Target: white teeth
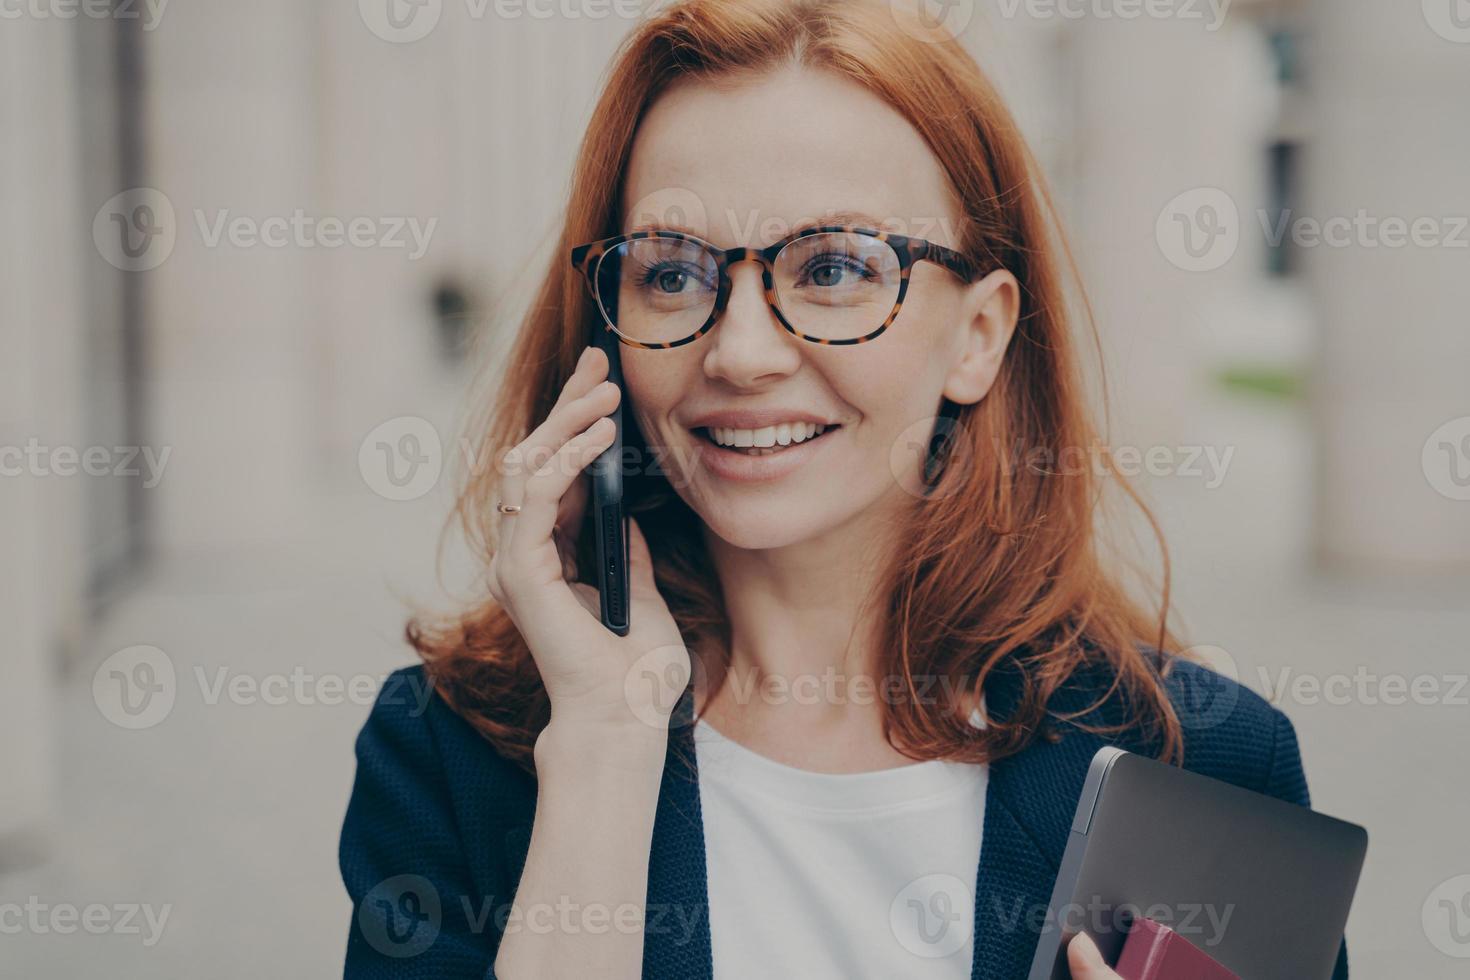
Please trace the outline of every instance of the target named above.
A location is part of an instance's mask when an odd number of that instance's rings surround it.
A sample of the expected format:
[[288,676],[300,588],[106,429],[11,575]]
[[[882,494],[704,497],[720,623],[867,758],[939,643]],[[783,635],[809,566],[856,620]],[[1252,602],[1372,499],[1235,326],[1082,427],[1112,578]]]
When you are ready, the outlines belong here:
[[800,443],[823,433],[828,426],[797,421],[754,429],[740,429],[728,427],[712,427],[707,430],[714,441],[719,445],[741,448],[769,448]]

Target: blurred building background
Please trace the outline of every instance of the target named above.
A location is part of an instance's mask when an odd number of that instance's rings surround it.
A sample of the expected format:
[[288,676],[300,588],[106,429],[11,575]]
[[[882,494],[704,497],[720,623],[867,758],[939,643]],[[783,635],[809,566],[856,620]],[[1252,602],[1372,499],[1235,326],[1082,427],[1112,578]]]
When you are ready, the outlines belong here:
[[[440,599],[434,548],[447,507],[475,326],[504,335],[547,256],[575,150],[609,56],[632,22],[607,3],[347,2],[27,3],[0,11],[3,356],[0,360],[0,607],[11,626],[0,677],[0,906],[142,906],[167,916],[157,929],[0,928],[0,975],[32,977],[326,976],[338,972],[350,907],[337,879],[334,848],[353,772],[352,743],[377,677],[412,659],[400,635],[409,604]],[[1139,450],[1141,478],[1170,539],[1183,632],[1218,665],[1282,705],[1296,722],[1317,808],[1367,824],[1371,850],[1348,931],[1355,977],[1463,977],[1470,954],[1470,687],[1470,383],[1470,180],[1470,7],[1462,0],[1180,0],[1176,2],[979,0],[935,5],[1000,83],[1051,177],[1094,305],[1107,363],[1113,444]]]

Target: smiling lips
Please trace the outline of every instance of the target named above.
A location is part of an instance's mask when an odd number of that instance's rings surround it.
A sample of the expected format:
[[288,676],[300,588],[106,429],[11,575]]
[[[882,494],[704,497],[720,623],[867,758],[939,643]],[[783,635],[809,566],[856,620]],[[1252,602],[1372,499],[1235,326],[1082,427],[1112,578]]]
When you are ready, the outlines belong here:
[[817,415],[799,407],[774,407],[711,411],[696,416],[686,422],[698,437],[699,459],[709,473],[725,481],[748,483],[773,481],[794,472],[822,449],[842,426],[829,416]]
[[722,426],[707,426],[702,429],[703,434],[714,443],[726,448],[774,449],[801,443],[820,435],[829,427],[823,424],[795,421],[766,426],[759,428],[741,428]]
[[697,428],[700,463],[707,472],[723,481],[735,483],[765,483],[778,480],[798,470],[816,455],[821,454],[841,425],[795,422],[763,426],[757,429],[718,426]]

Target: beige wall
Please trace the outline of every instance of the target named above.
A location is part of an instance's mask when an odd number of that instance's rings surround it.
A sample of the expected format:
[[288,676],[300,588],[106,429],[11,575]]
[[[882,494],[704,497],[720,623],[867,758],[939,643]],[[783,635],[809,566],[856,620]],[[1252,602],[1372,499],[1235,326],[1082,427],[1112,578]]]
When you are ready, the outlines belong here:
[[[1460,227],[1460,247],[1366,247],[1313,249],[1308,257],[1314,300],[1322,315],[1315,401],[1320,453],[1317,547],[1327,561],[1359,571],[1445,571],[1470,567],[1470,501],[1437,493],[1420,457],[1426,441],[1443,423],[1470,416],[1470,231]],[[1343,17],[1340,0],[1313,3],[1315,73],[1309,166],[1310,209],[1314,214],[1354,216],[1362,208],[1375,218],[1469,217],[1470,116],[1464,101],[1470,89],[1470,35],[1458,42],[1441,37],[1425,19],[1404,16],[1391,4],[1357,3],[1352,21]]]
[[[8,233],[0,237],[0,327],[4,352],[0,359],[0,444],[11,450],[28,445],[81,447],[86,443],[82,426],[83,328],[78,282],[80,267],[91,260],[74,231],[83,217],[74,190],[79,185],[72,25],[64,22],[7,21],[0,33],[0,133],[7,133],[5,151],[0,154],[0,214],[5,214]],[[8,455],[0,489],[0,620],[7,624],[0,669],[0,788],[0,838],[40,834],[52,806],[53,746],[50,689],[63,647],[76,639],[83,622],[82,594],[86,565],[83,487],[77,478],[56,477]]]

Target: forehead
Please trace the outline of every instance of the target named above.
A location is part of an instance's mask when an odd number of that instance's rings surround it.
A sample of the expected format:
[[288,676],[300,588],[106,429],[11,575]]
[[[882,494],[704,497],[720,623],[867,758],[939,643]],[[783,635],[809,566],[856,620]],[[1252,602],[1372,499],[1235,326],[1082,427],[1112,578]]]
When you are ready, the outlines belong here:
[[[664,92],[647,111],[635,137],[621,204],[623,233],[640,228],[665,228],[692,233],[722,247],[768,244],[805,223],[861,224],[852,214],[868,215],[879,228],[954,245],[952,230],[958,215],[948,177],[919,134],[901,114],[855,82],[829,72],[795,67],[757,78],[714,82],[683,80]],[[821,221],[828,213],[844,213],[844,221]]]

